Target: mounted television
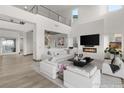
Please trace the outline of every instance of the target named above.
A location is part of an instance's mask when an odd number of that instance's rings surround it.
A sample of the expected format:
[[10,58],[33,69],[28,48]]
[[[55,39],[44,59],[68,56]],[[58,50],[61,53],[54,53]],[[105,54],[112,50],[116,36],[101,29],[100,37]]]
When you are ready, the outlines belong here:
[[91,35],[86,35],[80,36],[80,45],[90,46],[99,45],[99,36],[101,35],[97,34],[93,34]]

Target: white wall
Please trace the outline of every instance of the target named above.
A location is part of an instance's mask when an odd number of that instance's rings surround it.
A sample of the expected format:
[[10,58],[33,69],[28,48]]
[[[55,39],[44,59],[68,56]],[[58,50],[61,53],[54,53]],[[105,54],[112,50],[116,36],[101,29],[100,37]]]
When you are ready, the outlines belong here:
[[18,31],[22,31],[27,32],[32,30],[33,28],[34,30],[34,24],[28,23],[26,23],[23,25],[10,22],[0,20],[0,28],[4,29],[8,29]]
[[79,14],[77,21],[75,21],[72,25],[80,24],[91,21],[97,20],[106,14],[107,10],[106,6],[102,5],[88,5],[84,6],[81,6],[77,7]]
[[29,32],[25,32],[24,35],[23,42],[24,40],[23,46],[24,44],[23,54],[25,55],[29,54],[33,54],[33,32],[31,31]]
[[79,15],[79,17],[77,21],[76,20],[76,24],[77,22],[78,24],[88,20],[91,20],[97,17],[102,16],[106,13],[106,9],[107,9],[105,5],[71,5],[73,6],[69,5],[64,5],[66,6],[61,5],[59,6],[46,6],[51,9],[52,9],[57,12],[57,13],[61,15],[67,19],[70,19],[71,21],[72,17],[72,10],[74,9],[78,9]]
[[112,33],[124,33],[124,25],[123,27],[124,21],[124,16],[123,18],[124,13],[124,9],[122,9],[122,10],[114,12],[113,12],[106,14],[105,19],[104,17],[105,23],[105,33],[109,33],[107,34]]
[[21,38],[20,39],[20,50],[24,51],[22,50],[25,50],[23,48],[23,44],[24,46],[23,41],[25,39]]
[[18,19],[25,21],[34,23],[35,21],[36,23],[35,15],[31,13],[24,11],[21,9],[16,8],[16,7],[5,5],[0,5],[0,14],[4,15]]
[[[72,30],[73,34],[72,32],[73,37],[77,37],[78,41],[78,49],[80,53],[83,53],[84,55],[85,56],[89,56],[96,59],[104,59],[103,52],[104,54],[104,21],[102,18],[101,20],[97,20],[97,21],[90,22],[83,24],[78,25],[78,26],[73,28]],[[86,46],[81,46],[80,43],[80,36],[83,35],[89,35],[90,34],[100,34],[100,45],[99,46],[95,46],[93,47],[97,48],[97,53],[86,53],[84,52],[84,54],[83,52],[82,48]]]

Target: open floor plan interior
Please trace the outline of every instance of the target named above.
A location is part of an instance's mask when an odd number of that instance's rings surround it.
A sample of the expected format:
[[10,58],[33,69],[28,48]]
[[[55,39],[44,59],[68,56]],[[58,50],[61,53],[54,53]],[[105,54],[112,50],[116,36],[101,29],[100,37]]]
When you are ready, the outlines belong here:
[[0,5],[0,74],[0,87],[3,88],[123,88],[124,86],[124,31],[123,33],[124,27],[124,6],[122,5]]

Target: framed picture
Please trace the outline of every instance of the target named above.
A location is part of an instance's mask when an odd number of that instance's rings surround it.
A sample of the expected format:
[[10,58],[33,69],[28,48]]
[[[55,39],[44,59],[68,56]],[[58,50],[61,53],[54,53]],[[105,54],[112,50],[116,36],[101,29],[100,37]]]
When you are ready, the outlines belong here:
[[64,37],[60,37],[59,39],[58,37],[58,46],[64,46]]

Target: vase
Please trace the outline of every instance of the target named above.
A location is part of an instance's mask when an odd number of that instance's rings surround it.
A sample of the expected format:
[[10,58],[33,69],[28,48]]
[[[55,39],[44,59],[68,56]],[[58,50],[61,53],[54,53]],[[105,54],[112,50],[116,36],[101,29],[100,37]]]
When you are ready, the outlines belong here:
[[111,60],[115,57],[114,54],[110,54],[110,58]]
[[105,54],[105,59],[110,59],[110,54],[111,53],[107,52]]

